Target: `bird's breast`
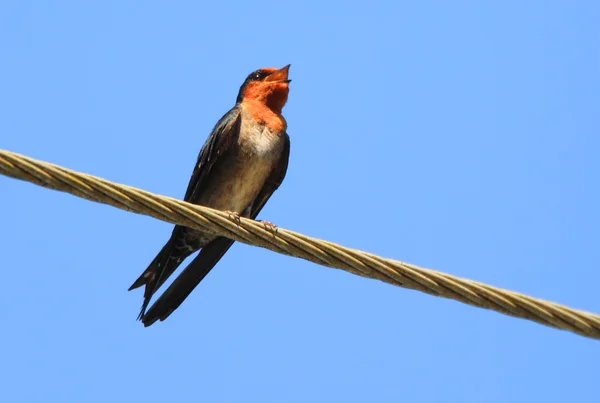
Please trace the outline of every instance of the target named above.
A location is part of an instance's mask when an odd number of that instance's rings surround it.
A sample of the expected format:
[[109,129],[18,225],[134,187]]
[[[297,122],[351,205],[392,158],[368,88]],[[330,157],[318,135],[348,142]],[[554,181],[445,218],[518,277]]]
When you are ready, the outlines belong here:
[[272,170],[282,154],[284,146],[284,138],[248,116],[242,115],[242,123],[239,137],[237,141],[214,169],[212,173],[206,190],[203,194],[199,203],[216,209],[236,212],[242,214],[252,203],[264,185]]
[[256,163],[273,163],[278,160],[283,150],[284,141],[281,135],[272,131],[264,125],[256,122],[251,119],[246,119],[242,121],[241,133],[238,140],[238,144],[240,151],[240,157],[252,160]]

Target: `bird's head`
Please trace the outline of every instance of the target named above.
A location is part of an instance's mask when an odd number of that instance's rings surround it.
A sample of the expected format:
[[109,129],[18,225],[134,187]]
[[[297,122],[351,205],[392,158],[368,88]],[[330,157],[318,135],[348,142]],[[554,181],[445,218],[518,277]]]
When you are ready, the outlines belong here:
[[262,68],[251,73],[246,79],[240,89],[237,100],[238,103],[245,101],[257,101],[262,103],[274,111],[280,113],[288,98],[290,78],[288,80],[288,73],[290,64],[280,69],[272,68]]

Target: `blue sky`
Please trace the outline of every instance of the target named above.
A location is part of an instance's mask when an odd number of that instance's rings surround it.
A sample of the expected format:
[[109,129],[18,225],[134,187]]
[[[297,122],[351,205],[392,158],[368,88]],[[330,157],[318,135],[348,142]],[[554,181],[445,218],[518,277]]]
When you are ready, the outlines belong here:
[[[168,2],[100,1],[7,1],[0,4],[0,147],[165,195],[182,198],[198,151],[215,122],[232,106],[243,78],[258,67],[291,65],[291,94],[285,110],[292,146],[287,178],[260,216],[280,226],[367,251],[599,313],[600,165],[600,47],[600,4],[590,1],[476,1],[346,2]],[[446,300],[395,287],[244,245],[236,245],[169,320],[146,329],[135,320],[143,294],[126,291],[171,234],[168,224],[0,176],[0,242],[3,258],[0,303],[4,310],[0,346],[0,400],[14,402],[198,402],[558,402],[588,400],[597,395],[600,348],[597,341]]]

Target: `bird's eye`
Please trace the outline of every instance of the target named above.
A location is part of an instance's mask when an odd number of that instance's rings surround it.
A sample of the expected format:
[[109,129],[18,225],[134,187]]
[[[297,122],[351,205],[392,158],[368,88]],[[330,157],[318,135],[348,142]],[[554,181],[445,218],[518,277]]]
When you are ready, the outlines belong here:
[[259,81],[265,78],[268,74],[262,71],[256,71],[252,73],[251,73],[249,77],[248,78],[249,81]]

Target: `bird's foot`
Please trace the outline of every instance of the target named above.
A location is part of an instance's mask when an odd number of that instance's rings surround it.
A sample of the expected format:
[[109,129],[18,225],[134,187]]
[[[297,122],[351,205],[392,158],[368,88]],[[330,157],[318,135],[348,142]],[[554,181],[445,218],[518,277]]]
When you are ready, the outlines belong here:
[[231,211],[225,211],[226,214],[228,214],[230,219],[233,219],[238,226],[241,224],[241,218],[239,213]]
[[278,229],[278,227],[274,224],[268,221],[262,220],[259,221],[264,225],[264,227],[265,229],[270,231],[274,234],[277,233]]

